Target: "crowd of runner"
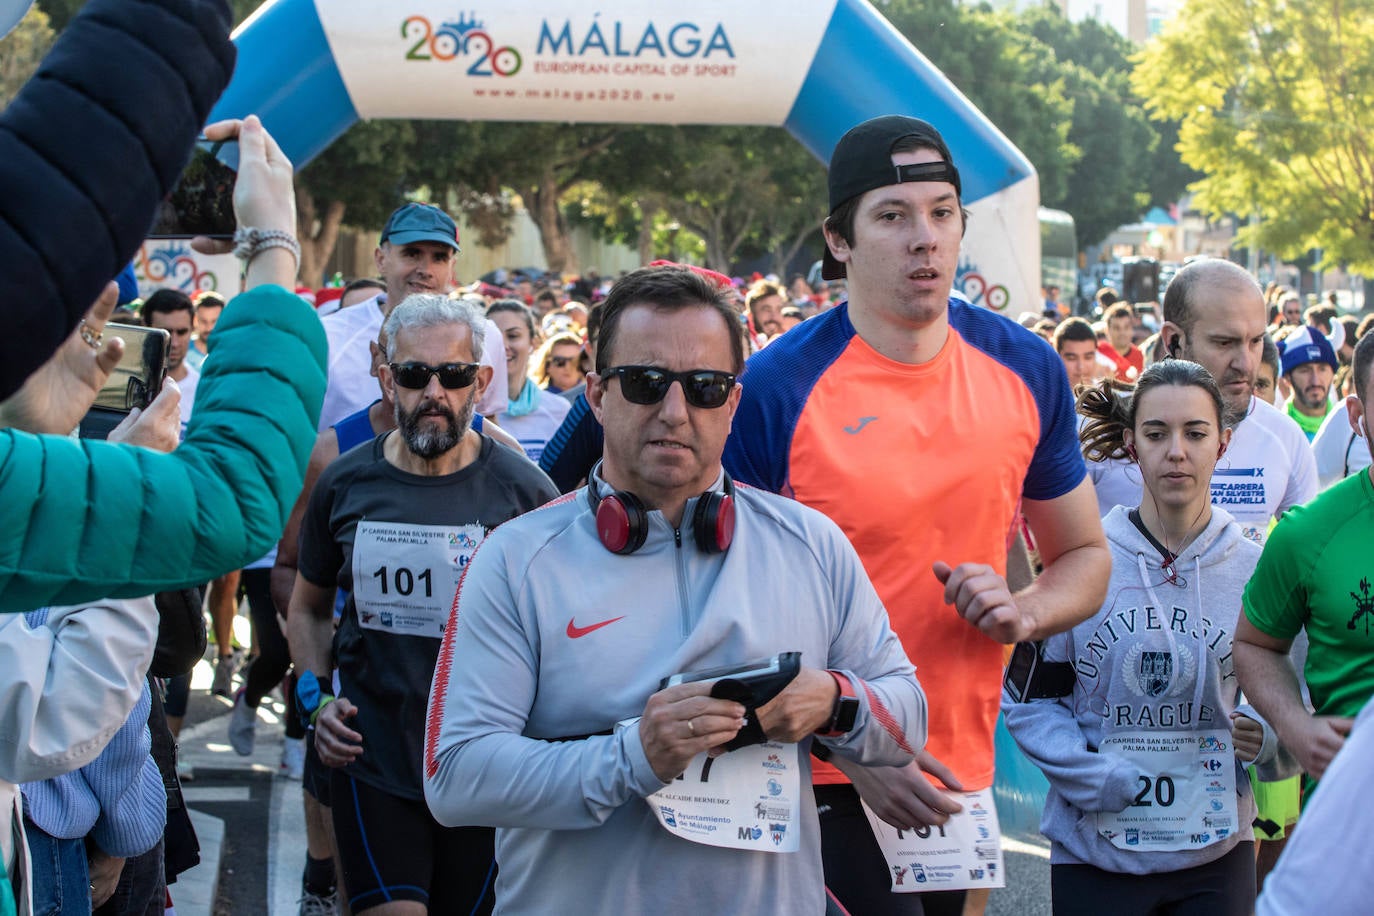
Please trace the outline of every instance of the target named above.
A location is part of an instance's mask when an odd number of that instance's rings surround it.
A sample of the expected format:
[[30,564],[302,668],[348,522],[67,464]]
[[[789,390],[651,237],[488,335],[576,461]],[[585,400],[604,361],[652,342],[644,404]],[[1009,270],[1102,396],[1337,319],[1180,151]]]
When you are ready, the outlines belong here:
[[[1020,323],[966,302],[953,288],[968,216],[957,164],[936,125],[896,114],[854,125],[831,155],[822,280],[732,277],[663,261],[612,278],[499,277],[461,287],[462,240],[443,208],[407,202],[389,216],[375,247],[376,274],[307,299],[292,292],[299,261],[290,165],[255,116],[203,129],[242,148],[235,200],[244,291],[226,298],[164,291],[130,303],[113,282],[233,67],[223,3],[148,2],[125,39],[163,19],[186,27],[224,71],[167,96],[161,115],[184,130],[150,131],[130,113],[128,159],[34,163],[48,119],[94,117],[71,86],[93,88],[81,41],[108,41],[97,0],[75,19],[45,71],[0,118],[29,157],[0,158],[0,248],[27,272],[29,332],[7,342],[0,386],[0,484],[9,524],[0,551],[0,913],[164,913],[197,852],[175,753],[195,663],[210,653],[234,752],[252,755],[268,694],[290,698],[281,772],[301,781],[308,833],[300,913],[980,913],[1007,878],[993,789],[1000,727],[1049,781],[1043,814],[1055,914],[1362,912],[1374,870],[1358,834],[1374,756],[1371,570],[1374,488],[1366,410],[1374,368],[1370,329],[1218,259],[1196,259],[1174,275],[1157,310],[1103,300],[1100,326],[1054,313]],[[168,332],[167,384],[103,440],[71,437],[121,354],[111,317]],[[100,211],[110,250],[71,253],[50,216],[66,196]],[[57,173],[49,195],[15,190],[23,164]],[[251,654],[233,644],[241,600],[252,621]]]

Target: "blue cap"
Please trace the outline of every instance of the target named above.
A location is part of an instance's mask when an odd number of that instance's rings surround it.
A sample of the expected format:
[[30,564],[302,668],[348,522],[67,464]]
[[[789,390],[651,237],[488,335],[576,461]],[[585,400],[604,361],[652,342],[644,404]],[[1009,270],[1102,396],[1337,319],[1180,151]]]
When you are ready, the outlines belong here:
[[433,205],[420,203],[409,203],[394,211],[389,218],[381,234],[380,243],[406,244],[423,241],[436,242],[448,245],[460,252],[457,226],[451,217],[441,209]]
[[1294,369],[1307,363],[1326,363],[1335,371],[1339,366],[1333,347],[1330,342],[1320,329],[1305,325],[1277,344],[1281,354],[1282,374],[1287,376]]

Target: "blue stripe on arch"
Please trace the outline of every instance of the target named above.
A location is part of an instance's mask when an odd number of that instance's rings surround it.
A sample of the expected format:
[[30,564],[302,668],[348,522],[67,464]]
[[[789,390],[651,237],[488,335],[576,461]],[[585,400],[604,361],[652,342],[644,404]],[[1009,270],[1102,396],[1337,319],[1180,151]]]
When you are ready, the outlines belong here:
[[359,118],[345,86],[312,0],[281,0],[269,4],[234,36],[239,58],[233,78],[211,114],[210,121],[257,114],[297,169],[323,150]]
[[949,146],[961,175],[964,203],[970,203],[996,193],[1034,174],[1033,166],[949,80],[865,0],[838,0],[835,11],[807,76],[784,126],[806,147],[825,163],[842,134],[860,121],[886,114],[903,114],[922,118],[937,126]]

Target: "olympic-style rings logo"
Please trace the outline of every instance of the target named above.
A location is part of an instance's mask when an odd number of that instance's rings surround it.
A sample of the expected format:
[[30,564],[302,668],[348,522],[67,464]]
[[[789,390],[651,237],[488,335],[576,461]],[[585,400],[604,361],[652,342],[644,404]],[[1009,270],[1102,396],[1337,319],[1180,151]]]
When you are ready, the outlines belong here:
[[990,284],[980,273],[969,270],[959,272],[956,280],[961,290],[974,305],[982,305],[993,310],[1004,311],[1010,303],[1011,295],[1006,286]]
[[511,46],[496,47],[495,42],[477,20],[468,20],[461,16],[457,21],[442,22],[436,30],[426,16],[415,14],[403,20],[400,31],[402,39],[414,42],[406,52],[405,59],[413,61],[451,61],[461,55],[472,59],[467,71],[469,76],[486,77],[494,76],[509,77],[515,75],[521,68],[522,58],[519,52]]

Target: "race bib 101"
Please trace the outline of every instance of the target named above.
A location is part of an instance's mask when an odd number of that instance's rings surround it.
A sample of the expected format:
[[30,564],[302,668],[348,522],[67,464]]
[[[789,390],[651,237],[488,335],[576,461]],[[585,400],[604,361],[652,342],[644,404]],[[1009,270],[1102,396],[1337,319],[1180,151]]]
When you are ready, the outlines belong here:
[[352,559],[353,597],[360,624],[364,628],[404,635],[442,638],[461,574],[486,533],[482,525],[440,526],[364,521],[357,524]]
[[999,822],[990,787],[976,792],[946,793],[963,804],[963,810],[951,816],[945,824],[900,830],[880,819],[865,802],[863,809],[890,869],[893,893],[910,893],[977,888],[998,888],[1006,886]]

